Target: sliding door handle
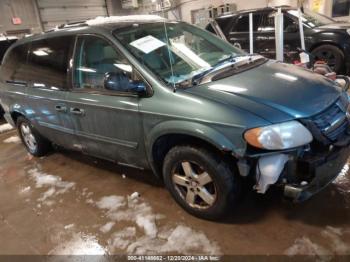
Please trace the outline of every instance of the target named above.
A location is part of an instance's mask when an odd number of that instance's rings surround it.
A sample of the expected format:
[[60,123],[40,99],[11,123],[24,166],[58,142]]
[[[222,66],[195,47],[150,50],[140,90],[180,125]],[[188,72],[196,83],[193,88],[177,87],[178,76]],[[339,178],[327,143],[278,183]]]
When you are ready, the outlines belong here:
[[83,109],[77,108],[70,108],[70,113],[71,113],[75,115],[81,115],[81,116],[85,114],[85,111]]
[[13,80],[6,80],[6,83],[13,85],[21,86],[25,87],[29,84],[25,81]]
[[59,112],[67,112],[67,107],[63,105],[56,105],[55,108],[56,111]]

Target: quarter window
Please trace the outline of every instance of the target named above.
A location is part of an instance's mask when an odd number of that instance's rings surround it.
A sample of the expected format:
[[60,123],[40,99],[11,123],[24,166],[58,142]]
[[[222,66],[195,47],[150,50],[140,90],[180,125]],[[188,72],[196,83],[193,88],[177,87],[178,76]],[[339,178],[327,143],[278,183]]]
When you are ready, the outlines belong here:
[[29,63],[31,70],[30,76],[33,82],[34,87],[38,87],[54,89],[67,89],[67,76],[68,62],[70,50],[73,38],[70,36],[66,36],[64,37],[58,37],[35,41],[33,42],[30,50]]
[[4,79],[6,81],[12,80],[13,81],[28,81],[28,75],[30,71],[28,66],[27,63],[28,48],[29,44],[24,44],[15,47],[9,51],[9,52],[5,57],[3,63],[1,67],[1,75]]

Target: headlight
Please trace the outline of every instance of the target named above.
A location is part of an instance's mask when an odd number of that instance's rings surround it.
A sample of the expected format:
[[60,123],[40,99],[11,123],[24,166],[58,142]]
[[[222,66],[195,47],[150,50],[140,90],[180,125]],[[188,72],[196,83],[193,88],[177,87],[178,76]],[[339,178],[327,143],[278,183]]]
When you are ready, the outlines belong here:
[[258,128],[251,129],[245,132],[244,137],[247,142],[254,147],[271,150],[279,150],[293,148],[310,143],[313,139],[312,135],[309,130],[304,127],[303,125],[296,121],[283,122],[285,123],[271,125]]
[[347,29],[347,32],[350,36],[350,29]]

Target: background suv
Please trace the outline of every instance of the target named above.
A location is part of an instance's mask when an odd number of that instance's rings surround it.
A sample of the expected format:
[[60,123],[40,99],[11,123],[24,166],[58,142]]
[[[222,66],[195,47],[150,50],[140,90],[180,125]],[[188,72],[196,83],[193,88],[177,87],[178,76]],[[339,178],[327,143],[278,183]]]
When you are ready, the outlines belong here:
[[[349,32],[350,24],[337,22],[332,19],[305,9],[303,14],[303,18],[306,46],[307,51],[311,52],[314,56],[316,60],[321,60],[325,61],[338,73],[349,72],[350,66],[350,37]],[[254,52],[258,53],[270,58],[275,58],[275,23],[274,16],[278,8],[264,8],[260,9],[248,10],[217,18],[216,20],[229,42],[241,46],[241,48],[247,51],[249,50],[249,13],[253,13],[254,47]],[[298,22],[298,10],[288,7],[283,7],[282,9],[284,16],[284,44],[286,57],[286,61],[291,62],[295,59],[299,59],[297,48],[300,48],[300,36]],[[215,32],[210,24],[206,27],[208,31]]]

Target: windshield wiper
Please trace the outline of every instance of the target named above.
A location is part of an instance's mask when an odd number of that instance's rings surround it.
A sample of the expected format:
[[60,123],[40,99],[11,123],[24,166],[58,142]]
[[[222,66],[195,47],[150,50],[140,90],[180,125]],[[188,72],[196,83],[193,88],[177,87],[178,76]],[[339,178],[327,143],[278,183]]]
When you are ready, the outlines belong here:
[[238,56],[231,54],[230,56],[220,60],[210,68],[200,73],[193,76],[190,81],[192,85],[196,85],[199,84],[201,79],[205,76],[212,72],[219,67],[228,62],[231,63],[235,63],[235,58]]
[[[218,68],[224,64],[231,65],[228,67],[222,67],[222,68],[218,70],[218,72],[225,71],[227,71],[226,68],[229,69],[240,70],[238,69],[247,65],[251,65],[261,61],[261,60],[265,61],[268,60],[264,57],[256,54],[243,54],[241,55],[237,55],[229,57],[219,61],[219,62],[209,69],[208,70],[201,73],[192,77],[192,81],[191,84],[194,85],[198,85],[202,82],[203,78],[213,72]],[[254,56],[257,56],[257,59],[252,60]],[[237,58],[244,58],[246,57],[248,59],[243,59],[241,60]],[[226,63],[229,61],[231,63]]]
[[180,88],[182,87],[186,87],[190,86],[199,85],[204,77],[214,71],[218,68],[225,64],[230,65],[232,66],[238,62],[243,62],[245,61],[237,61],[238,58],[243,57],[247,57],[249,58],[244,62],[249,63],[252,62],[252,57],[257,54],[249,54],[235,55],[231,54],[231,55],[225,58],[220,60],[215,64],[208,69],[193,76],[189,79],[184,80],[176,84],[176,86]]

